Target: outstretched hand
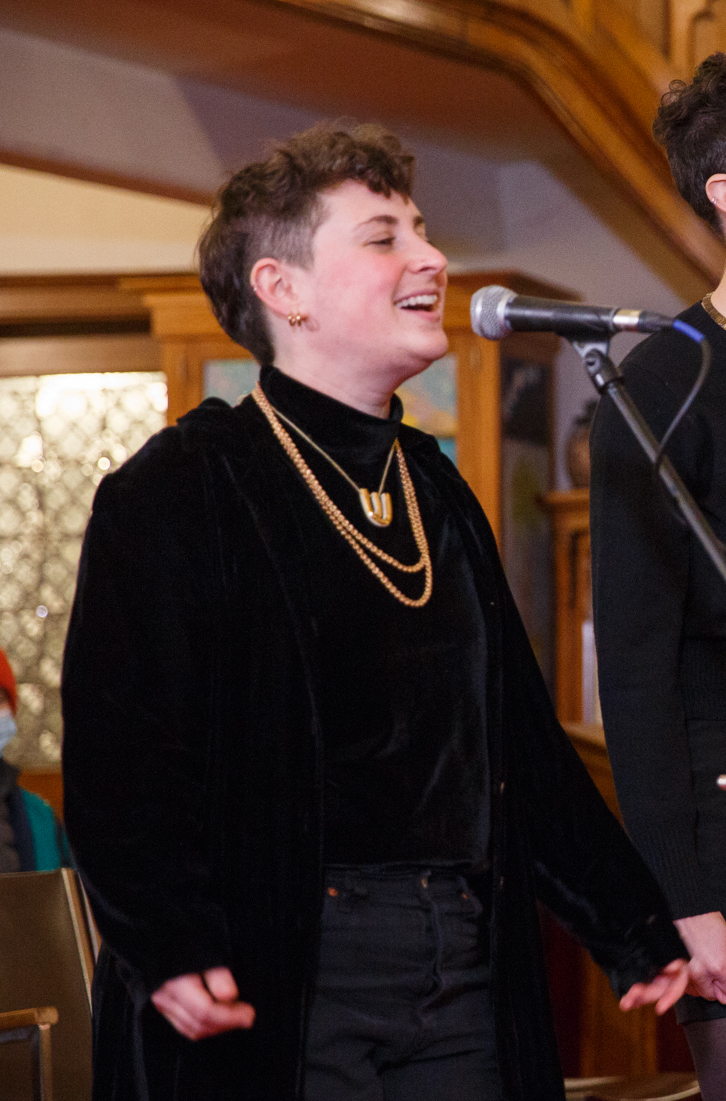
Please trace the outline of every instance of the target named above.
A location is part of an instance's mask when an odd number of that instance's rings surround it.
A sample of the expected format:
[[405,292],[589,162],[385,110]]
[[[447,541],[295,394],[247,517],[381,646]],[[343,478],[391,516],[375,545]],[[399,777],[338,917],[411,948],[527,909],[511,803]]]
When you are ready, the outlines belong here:
[[675,924],[691,955],[689,968],[690,980],[687,993],[713,1000],[726,1004],[726,922],[721,913],[716,911],[676,920]]
[[666,1012],[686,991],[689,981],[689,969],[687,961],[683,959],[676,959],[663,968],[649,983],[635,983],[620,1000],[620,1008],[625,1011],[655,1002],[655,1011],[660,1015]]
[[227,968],[219,967],[197,974],[183,975],[167,981],[151,995],[151,1000],[156,1008],[178,1032],[191,1040],[196,1040],[236,1029],[249,1029],[254,1022],[255,1011],[252,1006],[239,1000],[239,991],[231,971]]

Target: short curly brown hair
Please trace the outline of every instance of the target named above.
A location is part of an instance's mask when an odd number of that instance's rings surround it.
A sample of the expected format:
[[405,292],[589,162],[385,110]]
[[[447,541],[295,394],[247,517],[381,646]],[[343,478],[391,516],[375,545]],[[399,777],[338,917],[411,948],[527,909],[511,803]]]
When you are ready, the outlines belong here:
[[312,238],[325,216],[320,194],[350,179],[362,182],[372,191],[389,196],[393,191],[409,199],[413,187],[414,156],[403,148],[398,138],[378,125],[362,125],[349,128],[322,122],[278,145],[266,161],[249,164],[234,175],[217,196],[211,220],[199,243],[200,277],[220,325],[232,339],[250,351],[262,365],[273,363],[274,353],[262,305],[250,286],[251,268],[265,255],[305,267],[312,263]]
[[705,193],[705,184],[712,174],[726,172],[726,53],[715,53],[707,58],[698,66],[691,85],[679,80],[671,82],[668,92],[663,96],[653,129],[654,137],[665,147],[674,180],[680,193],[696,213],[723,237],[723,232],[716,210]]

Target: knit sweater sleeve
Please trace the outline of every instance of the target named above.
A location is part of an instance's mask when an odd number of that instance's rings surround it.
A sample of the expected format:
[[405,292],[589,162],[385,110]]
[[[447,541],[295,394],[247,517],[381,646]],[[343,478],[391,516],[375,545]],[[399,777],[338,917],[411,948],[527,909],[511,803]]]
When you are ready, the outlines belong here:
[[[591,519],[594,616],[602,710],[608,748],[623,818],[633,841],[661,885],[676,918],[714,909],[707,895],[696,851],[696,807],[692,785],[679,664],[689,577],[690,534],[673,513],[662,490],[655,484],[649,463],[608,395],[600,402],[591,437]],[[665,433],[688,387],[670,384],[673,378],[692,379],[691,362],[685,362],[681,337],[671,334],[630,355],[625,372],[628,389],[658,438]],[[693,493],[697,492],[704,427],[697,416],[691,413],[675,433],[669,455]],[[659,368],[670,359],[679,369],[669,375]]]

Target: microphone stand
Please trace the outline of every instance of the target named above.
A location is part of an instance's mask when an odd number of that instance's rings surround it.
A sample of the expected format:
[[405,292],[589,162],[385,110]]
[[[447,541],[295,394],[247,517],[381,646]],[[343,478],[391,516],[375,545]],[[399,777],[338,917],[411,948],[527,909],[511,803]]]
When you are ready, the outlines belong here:
[[[655,462],[659,444],[626,388],[622,373],[609,357],[609,340],[573,340],[572,343],[582,360],[595,387],[600,395],[607,393],[611,398],[651,462]],[[664,457],[659,468],[660,478],[690,528],[702,545],[717,569],[722,579],[726,582],[726,557],[723,546],[719,540],[668,458]]]

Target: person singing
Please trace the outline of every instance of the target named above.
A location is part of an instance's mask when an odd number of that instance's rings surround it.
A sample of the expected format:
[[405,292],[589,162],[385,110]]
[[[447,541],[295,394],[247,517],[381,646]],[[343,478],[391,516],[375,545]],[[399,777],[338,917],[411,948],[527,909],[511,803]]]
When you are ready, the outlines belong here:
[[83,550],[63,675],[67,828],[105,942],[95,977],[95,1100],[100,1101],[549,1101],[565,1097],[548,1003],[535,899],[538,894],[587,945],[627,1007],[656,1000],[661,1011],[680,996],[688,979],[684,951],[659,889],[597,792],[558,723],[502,572],[494,539],[476,499],[432,437],[404,425],[396,388],[445,353],[446,258],[427,239],[422,216],[411,198],[414,158],[384,129],[321,125],[289,139],[263,162],[247,165],[223,188],[200,246],[201,278],[220,323],[262,365],[259,386],[235,408],[212,398],[152,439],[99,487]]

